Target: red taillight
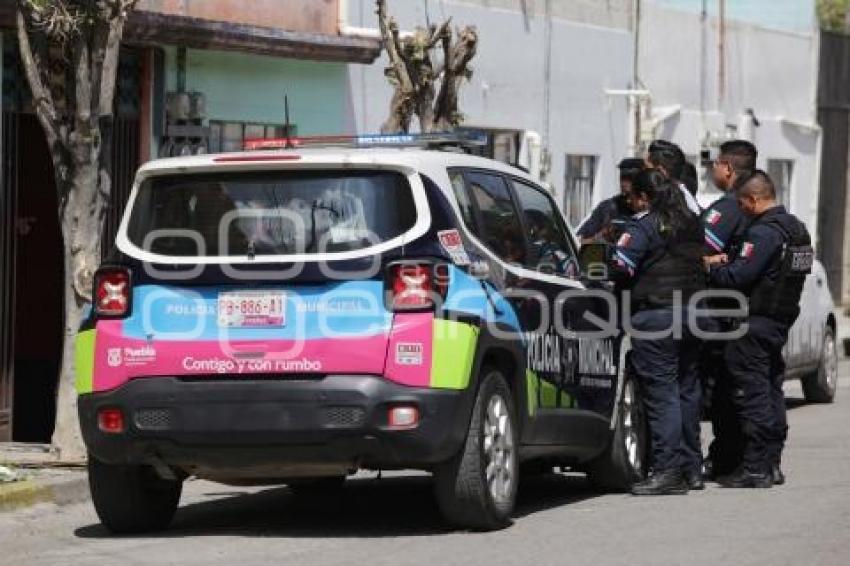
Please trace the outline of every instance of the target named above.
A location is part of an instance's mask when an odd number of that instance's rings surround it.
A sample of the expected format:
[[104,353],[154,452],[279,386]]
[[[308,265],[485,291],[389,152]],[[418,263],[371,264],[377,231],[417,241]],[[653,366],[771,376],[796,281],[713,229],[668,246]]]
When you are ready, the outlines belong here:
[[388,289],[390,293],[389,307],[394,311],[419,310],[433,309],[436,304],[447,296],[450,278],[448,265],[425,262],[421,263],[410,262],[392,265],[389,270],[389,282]]
[[99,271],[95,276],[95,302],[94,306],[96,314],[104,316],[122,316],[128,313],[130,301],[130,272],[124,268],[106,268]]
[[121,433],[125,431],[124,417],[122,412],[120,409],[112,408],[100,409],[98,412],[98,426],[101,431],[106,433],[115,434]]
[[420,264],[399,264],[391,267],[392,310],[409,310],[429,308],[434,306],[432,269],[430,265]]

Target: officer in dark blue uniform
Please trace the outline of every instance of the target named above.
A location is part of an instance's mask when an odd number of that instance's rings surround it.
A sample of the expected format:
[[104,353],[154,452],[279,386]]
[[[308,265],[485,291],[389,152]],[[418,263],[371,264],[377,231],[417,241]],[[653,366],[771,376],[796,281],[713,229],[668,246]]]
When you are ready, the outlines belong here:
[[[713,203],[702,215],[706,251],[707,255],[724,254],[734,256],[740,245],[751,220],[741,209],[737,201],[736,187],[751,176],[756,167],[757,149],[752,143],[744,140],[732,140],[721,145],[718,157],[713,162],[711,171],[713,183],[726,194]],[[710,446],[704,466],[706,479],[715,479],[734,470],[740,463],[743,442],[735,408],[732,401],[732,389],[723,367],[723,342],[707,342],[703,343],[703,356],[701,364],[702,380],[709,394],[710,410],[714,438]],[[728,330],[739,321],[722,319],[714,321],[713,331]],[[740,306],[736,303],[715,299],[709,306],[718,309],[734,309]]]
[[687,206],[694,214],[700,214],[701,210],[694,193],[689,190],[683,181],[686,174],[687,161],[684,153],[678,145],[667,140],[657,139],[650,143],[645,162],[646,166],[662,172],[681,192]]
[[644,169],[644,160],[636,158],[626,158],[621,161],[618,166],[620,173],[620,194],[600,202],[590,215],[576,231],[582,243],[588,243],[599,240],[613,243],[619,236],[626,222],[634,213],[629,206],[627,201],[634,178]]
[[688,320],[686,306],[692,295],[705,287],[705,276],[702,266],[702,231],[698,219],[688,208],[678,187],[658,171],[649,170],[637,175],[629,201],[637,212],[619,239],[613,251],[612,263],[617,280],[631,309],[631,361],[640,382],[651,435],[653,475],[632,487],[632,494],[641,495],[684,494],[689,488],[702,489],[699,428],[700,391],[697,374],[698,346],[686,326]]
[[813,255],[810,236],[803,223],[775,202],[775,187],[766,172],[757,170],[738,190],[737,197],[742,210],[753,218],[740,249],[733,259],[723,253],[705,258],[711,282],[716,287],[739,290],[748,297],[749,305],[746,334],[742,338],[726,342],[724,350],[724,366],[734,389],[734,401],[740,421],[744,445],[741,465],[731,474],[717,479],[724,487],[767,487],[785,482],[780,467],[781,454],[787,434],[787,424],[782,386],[785,368],[782,353],[791,326],[799,314],[799,302],[806,276],[811,270]]

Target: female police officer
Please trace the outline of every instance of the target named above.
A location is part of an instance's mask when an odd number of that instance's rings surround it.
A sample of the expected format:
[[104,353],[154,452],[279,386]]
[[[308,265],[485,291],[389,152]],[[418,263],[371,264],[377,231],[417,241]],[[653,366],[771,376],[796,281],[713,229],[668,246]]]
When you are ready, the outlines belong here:
[[658,171],[647,170],[635,177],[629,204],[636,211],[613,250],[613,267],[624,296],[624,308],[630,307],[631,319],[623,322],[632,336],[632,364],[641,385],[651,438],[652,476],[632,487],[632,493],[638,495],[683,494],[690,489],[702,489],[699,429],[700,391],[697,374],[698,349],[693,336],[688,329],[687,305],[692,295],[705,287],[705,275],[701,263],[703,251],[703,232],[699,220],[686,204],[679,188]]

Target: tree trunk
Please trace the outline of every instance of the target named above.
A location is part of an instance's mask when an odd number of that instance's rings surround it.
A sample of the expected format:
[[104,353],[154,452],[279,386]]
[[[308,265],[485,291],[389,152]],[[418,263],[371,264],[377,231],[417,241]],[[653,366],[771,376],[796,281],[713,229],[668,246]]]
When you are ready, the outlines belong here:
[[64,308],[65,318],[61,370],[57,395],[57,407],[56,424],[52,442],[60,460],[64,462],[85,461],[86,453],[78,423],[75,365],[75,340],[86,311],[86,306],[92,301],[93,277],[100,262],[101,252],[100,238],[110,186],[110,178],[101,160],[83,159],[76,162],[70,169],[67,182],[70,186],[66,192],[67,199],[60,211],[60,223],[62,232],[64,253]]
[[397,88],[391,100],[389,116],[381,127],[381,133],[387,134],[408,133],[413,112],[412,107],[413,107],[409,93],[403,92],[401,88]]
[[92,300],[94,275],[100,263],[102,228],[111,190],[111,162],[114,93],[118,67],[121,38],[128,13],[134,9],[138,0],[100,0],[96,2],[68,2],[57,0],[19,0],[16,18],[22,65],[25,72],[38,118],[46,134],[55,168],[64,256],[64,327],[61,371],[57,394],[57,411],[53,445],[62,461],[81,461],[85,459],[85,448],[81,438],[76,407],[75,366],[75,340],[88,305]]
[[75,354],[74,347],[78,328],[82,321],[86,303],[80,300],[74,291],[68,275],[74,268],[68,246],[64,246],[65,250],[64,301],[64,318],[62,356],[62,361],[58,385],[55,427],[52,443],[59,459],[64,462],[85,462],[86,453],[79,427],[77,411],[77,397],[75,385]]

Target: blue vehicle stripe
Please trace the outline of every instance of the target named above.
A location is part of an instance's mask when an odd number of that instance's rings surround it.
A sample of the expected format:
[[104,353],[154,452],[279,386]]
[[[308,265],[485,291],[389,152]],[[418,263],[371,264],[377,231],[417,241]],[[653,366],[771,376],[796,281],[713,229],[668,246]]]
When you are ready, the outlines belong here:
[[132,315],[122,323],[125,337],[143,340],[154,338],[158,340],[286,340],[326,338],[330,336],[343,337],[363,337],[389,332],[393,314],[385,309],[383,299],[383,283],[379,281],[359,281],[291,288],[284,285],[266,287],[271,290],[280,289],[286,294],[285,323],[280,327],[246,328],[219,328],[217,313],[218,296],[221,291],[239,290],[232,287],[180,288],[161,285],[142,285],[134,289]]

